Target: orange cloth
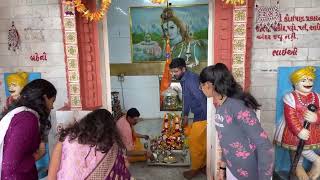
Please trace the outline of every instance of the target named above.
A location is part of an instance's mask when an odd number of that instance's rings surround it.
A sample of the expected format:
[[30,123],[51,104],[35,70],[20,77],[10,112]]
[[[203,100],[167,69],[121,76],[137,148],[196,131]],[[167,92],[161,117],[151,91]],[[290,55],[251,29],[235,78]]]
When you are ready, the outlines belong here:
[[203,121],[201,121],[193,122],[192,125],[190,132],[189,139],[189,145],[191,160],[191,169],[193,170],[197,170],[204,167],[206,164],[206,137],[207,137],[206,133],[207,121],[205,120]]
[[187,125],[189,126],[184,127],[184,134],[185,136],[189,136],[191,131],[191,125]]
[[166,44],[166,61],[163,74],[162,73],[162,77],[160,87],[160,101],[161,105],[163,101],[163,96],[161,94],[170,86],[171,80],[171,75],[169,66],[171,62],[171,50],[169,42],[169,40],[167,37]]
[[[119,132],[121,136],[122,141],[128,151],[143,151],[145,150],[142,143],[141,144],[140,138],[136,137],[136,133],[135,133],[134,129],[127,120],[126,117],[126,115],[125,115],[118,119],[118,120],[116,124]],[[129,162],[135,162],[142,161],[146,161],[147,158],[144,156],[135,156],[133,157],[129,157],[127,158]]]
[[[137,137],[136,138],[135,133],[132,134],[134,134],[134,138],[132,138],[136,140],[134,140],[134,144],[133,151],[145,151],[144,147],[140,140],[141,139]],[[139,156],[130,156],[129,155],[128,160],[130,163],[135,162],[146,161],[147,159],[147,157],[143,155]],[[134,133],[134,130],[133,131]]]

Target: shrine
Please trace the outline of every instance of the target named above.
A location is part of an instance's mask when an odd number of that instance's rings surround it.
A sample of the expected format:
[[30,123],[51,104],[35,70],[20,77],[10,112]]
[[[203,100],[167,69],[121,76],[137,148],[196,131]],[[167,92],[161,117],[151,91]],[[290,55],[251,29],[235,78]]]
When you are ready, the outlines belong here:
[[[0,179],[102,179],[111,180],[119,178],[126,179],[182,180],[187,179],[229,180],[238,179],[320,179],[319,135],[316,127],[320,120],[319,102],[320,44],[320,1],[314,0],[137,0],[28,0],[12,1],[0,0],[0,175]],[[42,81],[41,85],[31,84]]]

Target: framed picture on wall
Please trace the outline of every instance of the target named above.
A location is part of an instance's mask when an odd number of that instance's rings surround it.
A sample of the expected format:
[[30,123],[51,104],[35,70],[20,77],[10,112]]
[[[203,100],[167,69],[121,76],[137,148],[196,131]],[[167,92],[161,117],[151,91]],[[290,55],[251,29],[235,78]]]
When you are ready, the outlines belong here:
[[200,61],[207,61],[208,33],[208,4],[197,4],[193,5],[176,7],[170,6],[169,8],[163,7],[130,7],[130,27],[132,63],[149,62],[157,62],[166,60],[165,53],[166,39],[166,35],[168,35],[170,42],[171,52],[172,58],[181,57],[185,59],[189,67],[192,66],[198,65]]

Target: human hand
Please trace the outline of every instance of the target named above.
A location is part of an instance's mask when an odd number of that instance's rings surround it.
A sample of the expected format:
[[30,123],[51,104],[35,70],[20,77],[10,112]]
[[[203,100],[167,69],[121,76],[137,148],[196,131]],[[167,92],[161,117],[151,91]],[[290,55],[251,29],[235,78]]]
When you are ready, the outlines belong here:
[[298,137],[303,140],[308,140],[310,136],[310,131],[306,129],[303,129],[299,132]]
[[312,123],[316,122],[317,120],[317,114],[316,113],[309,110],[307,110],[304,115],[304,119],[309,122]]
[[130,164],[127,156],[124,156],[125,164],[125,165],[128,169],[130,166]]
[[41,159],[45,154],[46,153],[45,144],[44,142],[41,142],[37,151],[34,153],[33,154],[34,159],[37,160]]
[[148,150],[146,153],[146,157],[152,161],[156,160],[155,159],[154,155],[150,152]]

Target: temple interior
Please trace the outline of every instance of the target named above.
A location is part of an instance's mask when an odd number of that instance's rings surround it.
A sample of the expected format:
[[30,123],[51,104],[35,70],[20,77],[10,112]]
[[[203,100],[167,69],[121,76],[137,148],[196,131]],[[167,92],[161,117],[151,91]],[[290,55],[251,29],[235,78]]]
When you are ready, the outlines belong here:
[[[42,122],[36,123],[41,139],[37,145],[44,145],[45,151],[39,158],[32,154],[34,162],[30,168],[36,166],[38,179],[48,180],[49,166],[59,142],[58,137],[63,129],[74,126],[97,109],[105,109],[111,113],[122,139],[124,164],[131,164],[123,171],[138,180],[181,180],[186,179],[205,180],[232,180],[246,177],[250,180],[255,180],[266,176],[278,180],[293,180],[301,178],[319,179],[320,173],[320,112],[319,108],[320,98],[320,0],[10,0],[0,0],[0,133],[0,164],[0,178],[18,179],[19,166],[17,172],[6,170],[6,163],[15,162],[4,158],[15,158],[6,147],[14,116],[8,121],[8,116],[25,96],[19,95],[28,84],[37,79],[44,79],[52,83],[56,90],[53,107],[47,118],[51,124],[49,132],[42,137]],[[220,63],[224,64],[232,79],[225,74],[209,80],[209,76],[198,76],[210,67],[217,67]],[[222,109],[222,105],[231,99],[245,101],[242,105],[249,108],[252,113],[241,116],[242,110],[228,117],[227,112],[237,111],[237,101],[229,102],[231,108]],[[248,142],[248,149],[222,140],[226,136],[236,139],[243,136]],[[268,161],[272,161],[264,174],[251,170]],[[253,159],[256,164],[231,166],[236,158],[249,161]],[[262,132],[245,130],[233,118],[253,128],[257,125]],[[133,108],[137,109],[139,113],[134,122],[129,120],[128,112]],[[173,59],[183,59],[184,66],[173,67]],[[85,177],[97,173],[102,164],[98,163]],[[194,76],[192,86],[187,84],[187,72]],[[248,105],[248,94],[252,95],[256,102]],[[223,128],[231,124],[240,126],[229,129],[224,133]],[[120,132],[128,130],[125,135],[130,139],[129,144]],[[101,179],[112,179],[113,171]],[[125,120],[126,127],[118,124],[120,119]],[[45,93],[46,101],[38,107],[48,106]],[[212,70],[212,77],[220,72]],[[225,177],[221,178],[220,171],[224,171]],[[136,162],[129,159],[142,158]],[[90,149],[97,146],[89,143]],[[262,157],[261,152],[270,154]],[[183,72],[181,76],[174,70]],[[228,147],[235,154],[229,153]],[[40,137],[31,141],[38,141]],[[225,85],[218,87],[219,83]],[[240,95],[235,92],[241,91]]]

